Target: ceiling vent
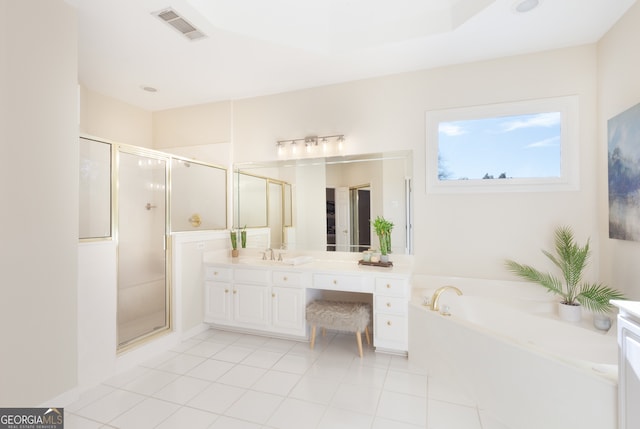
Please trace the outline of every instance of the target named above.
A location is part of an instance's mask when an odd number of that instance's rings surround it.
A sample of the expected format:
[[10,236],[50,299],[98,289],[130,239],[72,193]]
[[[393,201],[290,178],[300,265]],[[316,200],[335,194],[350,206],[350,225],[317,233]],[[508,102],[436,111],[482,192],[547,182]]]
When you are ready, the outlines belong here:
[[190,40],[198,40],[207,36],[199,30],[185,19],[178,14],[175,10],[169,8],[151,14],[156,16],[182,34]]

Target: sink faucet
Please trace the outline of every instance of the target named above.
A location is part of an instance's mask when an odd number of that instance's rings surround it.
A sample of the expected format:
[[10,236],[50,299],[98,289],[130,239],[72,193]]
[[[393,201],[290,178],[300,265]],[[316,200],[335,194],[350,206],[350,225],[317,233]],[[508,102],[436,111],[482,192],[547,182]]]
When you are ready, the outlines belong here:
[[432,296],[430,309],[433,311],[439,311],[439,303],[440,295],[444,292],[449,289],[453,290],[460,296],[463,294],[461,290],[456,287],[448,285],[449,286],[443,286],[437,289]]
[[269,259],[273,261],[274,259],[275,261],[273,249],[271,248],[269,248],[265,250],[265,260],[266,258],[267,251],[270,255]]

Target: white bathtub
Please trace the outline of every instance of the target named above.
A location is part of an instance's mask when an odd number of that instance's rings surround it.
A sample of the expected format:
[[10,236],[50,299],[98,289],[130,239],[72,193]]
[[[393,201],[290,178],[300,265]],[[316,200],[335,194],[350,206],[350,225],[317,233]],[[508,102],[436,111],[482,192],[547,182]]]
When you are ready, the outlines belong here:
[[576,325],[558,320],[552,302],[531,301],[518,299],[504,300],[467,295],[459,297],[451,293],[442,303],[449,306],[451,316],[444,316],[422,305],[419,298],[414,298],[410,306],[409,319],[409,360],[425,366],[429,374],[464,391],[482,410],[512,429],[615,429],[617,425],[617,343],[614,327],[607,335],[592,328],[588,322]]

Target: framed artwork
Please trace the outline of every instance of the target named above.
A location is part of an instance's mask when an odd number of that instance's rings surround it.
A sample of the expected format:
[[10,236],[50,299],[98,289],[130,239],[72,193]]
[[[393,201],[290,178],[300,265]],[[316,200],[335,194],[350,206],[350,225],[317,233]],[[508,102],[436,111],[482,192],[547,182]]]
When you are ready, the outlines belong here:
[[633,241],[640,241],[640,104],[638,104],[608,120],[608,179],[609,201],[609,238]]

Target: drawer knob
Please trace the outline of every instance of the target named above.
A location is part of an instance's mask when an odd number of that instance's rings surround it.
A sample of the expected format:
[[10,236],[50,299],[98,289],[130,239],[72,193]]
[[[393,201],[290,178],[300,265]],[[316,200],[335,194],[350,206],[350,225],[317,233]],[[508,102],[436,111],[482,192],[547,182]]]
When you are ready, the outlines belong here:
[[285,275],[283,278],[284,281],[287,281],[288,279]]
[[391,307],[391,303],[389,301],[388,303],[387,301],[386,306],[390,308]]
[[337,280],[334,279],[333,282],[334,286],[335,285],[337,284]]
[[216,272],[215,270],[213,274],[215,275],[213,276],[215,276],[219,275],[218,274],[217,270]]
[[391,321],[387,321],[387,325],[390,326],[392,325]]
[[225,289],[225,293],[228,293],[230,291],[227,289]]
[[235,290],[233,290],[233,294],[236,294],[238,292]]
[[275,298],[276,296],[276,294],[274,293],[272,293],[272,297]]
[[386,288],[389,288],[387,289],[391,288],[391,285],[390,284],[386,284]]

